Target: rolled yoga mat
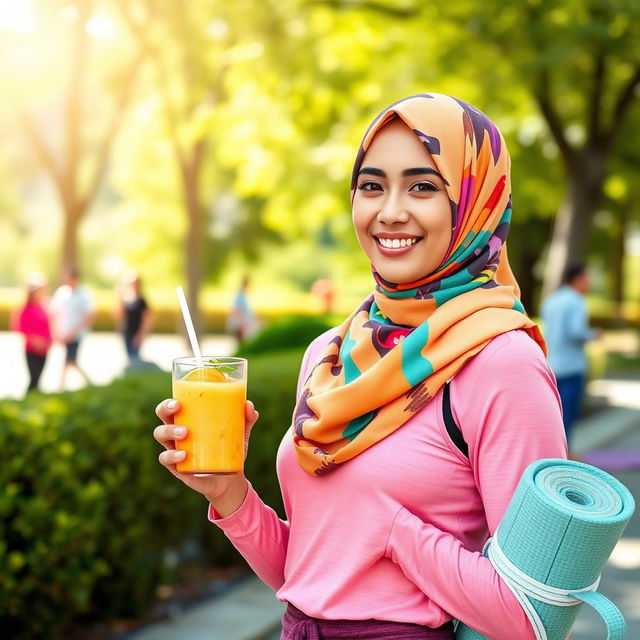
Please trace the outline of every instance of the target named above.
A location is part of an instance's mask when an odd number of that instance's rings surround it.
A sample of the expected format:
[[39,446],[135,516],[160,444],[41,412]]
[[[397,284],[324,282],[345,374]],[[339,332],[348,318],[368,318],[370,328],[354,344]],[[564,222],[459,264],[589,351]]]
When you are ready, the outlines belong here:
[[[620,612],[609,600],[595,591],[603,567],[612,552],[635,508],[633,497],[624,485],[604,471],[583,463],[558,459],[543,459],[528,465],[515,491],[508,508],[493,537],[488,541],[484,552],[519,600],[532,623],[538,640],[564,640],[574,622],[581,602],[587,602],[596,609],[606,623],[609,640],[622,640],[626,634],[626,625]],[[460,622],[456,630],[456,640],[478,640],[486,637]]]

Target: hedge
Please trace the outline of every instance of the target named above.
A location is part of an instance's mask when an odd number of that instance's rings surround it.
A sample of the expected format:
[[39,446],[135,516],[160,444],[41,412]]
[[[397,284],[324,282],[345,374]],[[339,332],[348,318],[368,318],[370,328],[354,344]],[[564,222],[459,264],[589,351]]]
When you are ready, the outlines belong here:
[[[156,460],[161,449],[150,434],[158,421],[153,412],[157,403],[170,394],[169,373],[128,376],[106,387],[92,387],[76,392],[48,396],[33,394],[22,402],[0,401],[0,426],[3,442],[3,461],[0,470],[0,629],[14,640],[63,638],[68,625],[79,618],[96,620],[139,615],[151,604],[157,584],[179,577],[175,568],[190,560],[221,565],[240,561],[238,556],[222,533],[206,521],[206,501],[170,476]],[[252,358],[249,367],[249,395],[262,415],[254,430],[245,472],[265,501],[281,511],[282,507],[275,474],[275,451],[291,419],[297,374],[302,352],[297,350]]]
[[312,340],[331,328],[333,324],[326,316],[293,315],[286,317],[275,319],[268,324],[253,338],[242,344],[237,355],[244,357],[250,357],[257,354],[263,354],[269,352],[297,348],[304,349]]

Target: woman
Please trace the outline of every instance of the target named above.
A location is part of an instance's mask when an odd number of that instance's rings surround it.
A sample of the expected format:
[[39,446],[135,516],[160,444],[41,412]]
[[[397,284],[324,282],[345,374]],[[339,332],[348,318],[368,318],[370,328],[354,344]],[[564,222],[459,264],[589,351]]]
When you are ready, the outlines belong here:
[[[508,152],[496,126],[474,107],[447,95],[421,94],[397,102],[377,117],[366,133],[354,167],[352,187],[353,222],[360,245],[372,263],[376,289],[343,324],[313,341],[303,360],[292,430],[285,434],[278,453],[277,467],[288,519],[282,522],[259,498],[244,476],[196,478],[176,473],[174,441],[184,437],[185,428],[171,425],[177,403],[168,400],[156,409],[164,424],[154,434],[165,447],[159,462],[210,501],[210,520],[220,526],[263,580],[277,590],[277,597],[289,603],[283,621],[283,638],[370,638],[453,638],[452,616],[493,639],[534,638],[532,628],[516,599],[481,552],[485,539],[495,531],[524,468],[536,458],[567,456],[555,381],[545,361],[543,338],[518,301],[518,288],[510,269],[504,244],[511,214]],[[449,406],[468,449],[466,454],[455,445],[444,424],[443,413]],[[246,410],[247,434],[259,416],[249,401]]]
[[12,329],[24,335],[24,341],[25,357],[29,373],[29,382],[27,392],[37,390],[39,382],[46,360],[47,355],[52,342],[52,337],[49,319],[45,305],[46,287],[46,279],[39,274],[35,274],[30,277],[26,289],[26,298],[25,303],[14,315],[12,319]]

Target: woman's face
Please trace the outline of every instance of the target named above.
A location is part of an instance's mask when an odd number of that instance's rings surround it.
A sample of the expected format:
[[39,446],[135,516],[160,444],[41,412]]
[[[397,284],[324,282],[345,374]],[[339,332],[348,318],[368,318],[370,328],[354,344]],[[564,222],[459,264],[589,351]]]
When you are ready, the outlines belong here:
[[412,131],[401,121],[396,119],[383,127],[374,137],[364,156],[358,176],[353,206],[353,221],[359,243],[378,273],[384,280],[398,284],[409,283],[420,279],[436,270],[444,260],[451,238],[451,208],[444,181],[427,150]]

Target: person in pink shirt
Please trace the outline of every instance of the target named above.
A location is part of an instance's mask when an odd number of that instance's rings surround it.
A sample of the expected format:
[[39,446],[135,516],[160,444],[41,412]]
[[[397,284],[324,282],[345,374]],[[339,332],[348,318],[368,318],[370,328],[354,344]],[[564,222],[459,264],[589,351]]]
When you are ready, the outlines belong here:
[[[518,287],[509,265],[505,246],[511,216],[510,161],[503,138],[494,124],[475,107],[450,96],[428,93],[405,98],[385,109],[370,125],[356,158],[352,183],[352,216],[357,239],[372,265],[375,289],[342,324],[317,338],[308,348],[302,362],[292,426],[282,437],[276,464],[286,512],[285,521],[263,503],[244,474],[198,477],[175,471],[183,452],[175,451],[175,441],[186,437],[186,427],[172,423],[178,402],[167,399],[155,409],[162,422],[153,435],[165,448],[158,459],[171,473],[209,500],[209,520],[220,527],[262,580],[275,590],[277,598],[288,604],[283,620],[282,640],[317,637],[326,640],[341,638],[452,640],[455,618],[494,640],[532,639],[536,636],[523,609],[482,552],[485,541],[495,532],[525,467],[543,457],[567,457],[560,403],[541,333],[520,304]],[[246,442],[259,415],[249,400],[246,406]]]
[[26,300],[24,305],[13,314],[11,325],[13,330],[23,334],[24,342],[25,358],[29,373],[29,382],[27,392],[37,389],[46,360],[47,355],[52,342],[50,323],[45,304],[46,288],[46,280],[39,274],[33,274],[29,279],[26,289]]

